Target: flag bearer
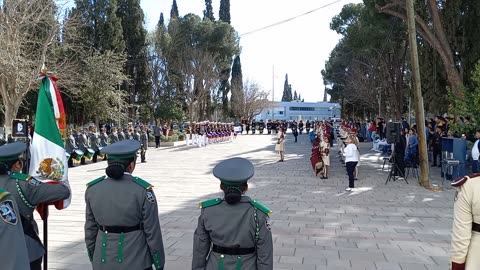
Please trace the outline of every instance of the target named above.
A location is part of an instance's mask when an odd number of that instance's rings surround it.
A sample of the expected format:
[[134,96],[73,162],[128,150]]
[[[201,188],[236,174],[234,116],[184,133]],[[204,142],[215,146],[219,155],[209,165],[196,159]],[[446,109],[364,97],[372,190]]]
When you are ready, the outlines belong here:
[[28,175],[19,173],[23,167],[22,162],[18,157],[27,150],[24,142],[16,142],[15,143],[7,144],[0,147],[0,188],[4,189],[12,194],[18,204],[19,216],[22,222],[30,264],[32,270],[41,270],[42,257],[45,251],[42,243],[38,235],[38,227],[34,217],[33,212],[38,204],[60,201],[66,199],[70,196],[70,189],[65,184],[46,184]]

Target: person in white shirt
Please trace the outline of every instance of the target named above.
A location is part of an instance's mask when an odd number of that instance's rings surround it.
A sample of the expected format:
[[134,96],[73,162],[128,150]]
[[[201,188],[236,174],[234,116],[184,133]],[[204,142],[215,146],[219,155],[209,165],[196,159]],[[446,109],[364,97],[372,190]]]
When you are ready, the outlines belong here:
[[349,179],[349,187],[345,190],[347,191],[351,191],[354,187],[354,174],[356,166],[358,162],[357,147],[354,143],[355,141],[353,137],[354,135],[349,135],[346,140],[347,145],[344,150],[343,153],[345,160],[346,167]]
[[472,173],[478,173],[479,171],[479,160],[480,152],[479,148],[480,136],[480,130],[477,130],[476,133],[475,138],[477,139],[472,148],[471,154],[472,156]]

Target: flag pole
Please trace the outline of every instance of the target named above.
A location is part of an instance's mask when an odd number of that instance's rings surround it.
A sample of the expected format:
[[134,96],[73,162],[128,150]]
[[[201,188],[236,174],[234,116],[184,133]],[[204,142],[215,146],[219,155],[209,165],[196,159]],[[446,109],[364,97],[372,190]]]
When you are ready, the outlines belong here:
[[43,210],[43,215],[45,218],[45,220],[43,222],[43,238],[45,251],[44,256],[43,270],[48,270],[48,223],[49,207],[48,205],[44,205]]

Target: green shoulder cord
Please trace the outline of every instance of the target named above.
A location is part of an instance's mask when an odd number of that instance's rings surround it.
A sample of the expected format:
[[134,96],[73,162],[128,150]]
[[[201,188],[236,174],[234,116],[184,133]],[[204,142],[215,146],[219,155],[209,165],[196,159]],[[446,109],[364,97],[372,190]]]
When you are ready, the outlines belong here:
[[259,223],[257,213],[257,209],[258,208],[254,207],[254,218],[256,227],[255,232],[255,249],[257,244],[257,243],[259,239]]

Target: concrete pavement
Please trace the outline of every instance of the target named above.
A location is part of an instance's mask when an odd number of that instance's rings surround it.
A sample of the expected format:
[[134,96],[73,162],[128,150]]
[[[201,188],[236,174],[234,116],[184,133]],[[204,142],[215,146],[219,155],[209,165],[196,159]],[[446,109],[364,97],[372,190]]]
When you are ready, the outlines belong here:
[[[370,144],[362,144],[359,177],[356,191],[351,193],[344,192],[348,182],[345,168],[338,160],[335,148],[331,152],[331,167],[329,179],[323,180],[314,176],[309,162],[310,146],[307,135],[299,136],[299,142],[294,144],[292,135],[288,133],[286,145],[286,162],[278,163],[279,155],[273,151],[276,137],[265,135],[239,135],[235,142],[210,145],[205,148],[187,147],[160,149],[150,148],[147,152],[147,163],[138,163],[134,174],[152,183],[158,201],[167,262],[165,269],[190,269],[193,235],[199,213],[198,203],[206,199],[219,197],[219,183],[211,173],[213,166],[219,161],[229,157],[240,156],[250,159],[256,165],[256,173],[250,184],[248,195],[270,207],[273,212],[271,217],[274,240],[274,269],[365,269],[369,270],[384,269],[421,270],[449,269],[449,250],[452,219],[454,190],[450,189],[440,192],[433,192],[418,186],[413,178],[409,179],[410,184],[400,181],[385,183],[389,171],[382,169],[382,161],[378,153],[370,152]],[[86,252],[83,236],[85,213],[84,192],[86,183],[104,174],[106,161],[74,168],[69,171],[73,197],[72,205],[66,211],[51,210],[49,222],[49,269],[91,269]],[[439,180],[440,176],[436,173],[434,179]],[[40,228],[42,223],[37,216]]]

